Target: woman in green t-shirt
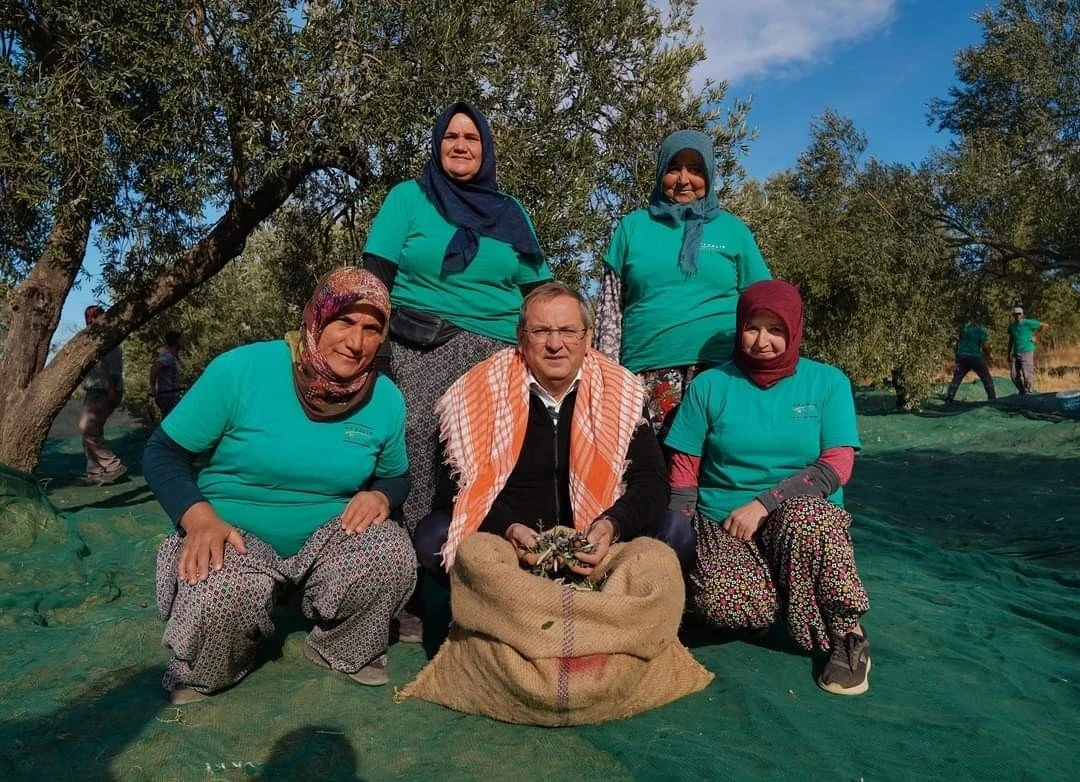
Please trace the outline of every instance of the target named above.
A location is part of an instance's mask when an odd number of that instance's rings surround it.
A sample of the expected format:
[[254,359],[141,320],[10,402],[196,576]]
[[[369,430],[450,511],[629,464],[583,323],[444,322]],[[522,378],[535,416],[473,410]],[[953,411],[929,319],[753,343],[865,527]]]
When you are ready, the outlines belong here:
[[407,407],[407,440],[413,488],[404,509],[405,525],[410,531],[432,508],[438,447],[434,404],[452,382],[476,363],[516,340],[517,317],[524,294],[551,276],[529,218],[520,203],[497,188],[494,142],[486,117],[471,104],[460,100],[445,109],[434,125],[430,157],[418,179],[401,182],[390,191],[375,218],[364,248],[364,266],[374,272],[389,288],[394,309],[389,342],[391,373],[405,395]]
[[644,378],[654,427],[663,435],[682,396],[684,386],[702,368],[724,362],[730,356],[735,326],[735,307],[740,292],[755,281],[772,278],[749,229],[741,220],[719,207],[714,187],[715,165],[712,138],[698,131],[682,130],[670,135],[659,149],[655,181],[648,207],[632,212],[621,220],[605,256],[594,343],[600,350]]
[[[478,362],[516,341],[517,317],[525,294],[551,277],[528,214],[517,200],[498,189],[493,138],[486,117],[473,105],[460,100],[445,108],[433,127],[430,156],[419,178],[398,183],[388,194],[374,220],[364,248],[364,264],[390,289],[393,308],[387,357],[390,372],[405,396],[407,408],[406,439],[413,487],[401,513],[409,534],[431,510],[436,486],[439,447],[435,403],[453,381]],[[399,617],[399,638],[418,642],[422,627],[411,611]]]
[[[198,700],[235,684],[255,666],[259,643],[275,631],[270,611],[290,588],[300,594],[300,609],[315,625],[304,641],[304,656],[319,666],[343,672],[362,685],[386,685],[390,621],[412,592],[416,576],[416,556],[406,531],[387,519],[408,493],[404,399],[392,382],[373,369],[375,354],[385,338],[390,309],[388,291],[372,274],[354,266],[325,274],[303,312],[301,328],[282,339],[245,345],[218,355],[151,436],[143,456],[144,477],[177,529],[160,546],[157,562],[158,611],[167,622],[163,643],[174,652],[162,683],[174,705]],[[207,464],[196,474],[192,464],[202,453]]]
[[729,629],[763,631],[780,618],[794,641],[805,650],[832,650],[818,681],[822,688],[835,694],[854,695],[868,690],[869,644],[860,621],[870,604],[857,572],[849,529],[852,517],[842,508],[842,486],[847,483],[859,443],[850,380],[837,368],[798,356],[803,327],[803,305],[797,288],[782,281],[763,281],[750,286],[739,299],[737,344],[728,363],[701,372],[690,385],[665,441],[671,451],[672,508],[690,515],[697,537],[697,560],[689,575],[691,600],[696,613],[711,625]]

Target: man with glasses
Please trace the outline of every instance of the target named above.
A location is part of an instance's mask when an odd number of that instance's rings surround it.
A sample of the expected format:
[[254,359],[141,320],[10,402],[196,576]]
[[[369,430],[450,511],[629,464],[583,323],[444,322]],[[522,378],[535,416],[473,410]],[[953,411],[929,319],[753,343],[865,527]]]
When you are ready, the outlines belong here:
[[422,566],[444,584],[461,539],[478,530],[499,535],[511,542],[523,563],[531,565],[536,555],[530,552],[538,532],[559,525],[578,528],[596,546],[592,554],[580,553],[581,573],[589,573],[604,557],[613,541],[645,535],[665,541],[675,550],[685,571],[694,556],[694,535],[685,517],[665,510],[670,491],[662,451],[644,415],[644,389],[638,377],[592,348],[592,322],[588,304],[578,292],[556,281],[537,287],[524,300],[519,318],[517,347],[507,348],[475,366],[455,382],[437,404],[445,466],[432,513],[418,524],[414,540]]

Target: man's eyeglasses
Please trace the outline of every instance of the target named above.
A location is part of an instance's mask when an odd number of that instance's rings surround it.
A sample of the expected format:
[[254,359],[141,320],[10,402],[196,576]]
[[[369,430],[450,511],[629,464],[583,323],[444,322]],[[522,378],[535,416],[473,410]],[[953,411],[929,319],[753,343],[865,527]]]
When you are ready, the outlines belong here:
[[523,330],[532,343],[546,343],[551,336],[558,336],[563,343],[569,346],[577,345],[583,338],[588,329],[586,328],[578,328],[564,327],[560,328],[540,327],[536,327]]

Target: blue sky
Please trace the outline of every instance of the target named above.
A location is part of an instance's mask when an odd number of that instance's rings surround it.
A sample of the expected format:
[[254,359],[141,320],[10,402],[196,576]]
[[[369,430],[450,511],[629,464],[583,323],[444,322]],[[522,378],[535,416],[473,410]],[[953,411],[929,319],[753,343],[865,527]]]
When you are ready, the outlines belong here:
[[694,72],[698,78],[728,79],[730,97],[751,97],[750,123],[760,133],[744,163],[751,177],[761,178],[793,166],[799,154],[808,146],[810,120],[828,108],[850,117],[869,139],[868,153],[888,162],[919,163],[933,147],[944,147],[950,139],[926,124],[926,102],[936,97],[944,97],[955,80],[953,57],[958,50],[981,41],[981,28],[972,18],[985,7],[998,5],[990,0],[701,0],[695,18],[703,30],[709,59]]
[[[926,124],[926,103],[934,97],[945,97],[954,80],[954,53],[981,40],[981,28],[972,18],[985,7],[998,5],[995,0],[700,0],[695,19],[703,32],[708,58],[694,73],[697,78],[727,79],[730,97],[751,97],[752,105],[749,121],[759,134],[744,162],[751,177],[762,178],[790,167],[808,145],[810,120],[828,107],[851,118],[869,139],[868,153],[888,162],[919,163],[932,148],[946,145],[949,139]],[[93,285],[85,282],[67,300],[55,342],[64,342],[82,326],[82,311],[93,299]],[[93,272],[96,262],[88,257],[87,269]]]

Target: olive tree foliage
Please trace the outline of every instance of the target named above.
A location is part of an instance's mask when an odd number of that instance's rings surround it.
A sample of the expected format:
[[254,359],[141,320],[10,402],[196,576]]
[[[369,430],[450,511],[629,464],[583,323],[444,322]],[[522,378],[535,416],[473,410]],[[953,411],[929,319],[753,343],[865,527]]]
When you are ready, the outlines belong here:
[[794,169],[741,189],[731,207],[748,218],[775,275],[799,285],[806,305],[805,354],[841,367],[858,383],[878,383],[886,379],[896,387],[899,409],[916,409],[930,392],[934,377],[955,339],[954,319],[961,273],[953,259],[953,253],[926,208],[934,196],[931,179],[926,171],[864,159],[866,140],[850,120],[829,111],[812,123],[810,145],[800,156]]
[[239,345],[278,338],[300,327],[303,308],[313,291],[318,278],[333,267],[355,263],[361,252],[350,216],[338,213],[335,219],[318,200],[302,196],[306,186],[301,186],[294,198],[251,234],[242,253],[205,284],[131,334],[125,342],[125,407],[148,425],[157,422],[158,413],[149,396],[149,370],[169,330],[182,333],[182,381],[190,385],[216,356]]
[[1056,271],[1074,274],[1080,271],[1080,4],[1080,0],[1002,0],[977,15],[983,29],[982,41],[959,52],[955,57],[957,83],[945,98],[930,103],[930,121],[958,138],[938,158],[939,217],[966,262],[1001,275],[1011,270],[1010,261],[1018,260],[1040,272]]
[[214,357],[236,346],[257,341],[281,338],[286,332],[298,328],[304,301],[291,300],[278,266],[281,255],[281,239],[273,229],[261,227],[252,233],[241,255],[228,264],[208,282],[130,335],[124,344],[125,374],[125,406],[131,414],[149,424],[156,423],[159,415],[149,395],[149,369],[163,347],[166,332],[175,330],[181,333],[181,380],[189,385]]
[[[679,126],[709,129],[716,139],[723,176],[738,173],[734,155],[748,136],[743,102],[722,115],[723,82],[692,89],[688,72],[705,54],[691,21],[694,1],[676,0],[663,15],[644,0],[587,0],[346,2],[267,0],[113,0],[0,0],[0,275],[9,285],[11,315],[0,365],[0,462],[33,469],[50,422],[90,366],[116,344],[210,279],[242,251],[249,236],[292,198],[304,201],[306,212],[353,231],[351,259],[355,260],[366,227],[389,186],[418,173],[429,148],[432,120],[452,99],[471,99],[490,117],[495,131],[501,186],[525,202],[554,266],[568,277],[597,253],[618,216],[644,200],[651,186],[656,143]],[[93,229],[104,260],[103,281],[116,298],[105,315],[46,359],[64,301],[80,273]],[[293,271],[297,284],[315,271]]]
[[[180,331],[182,339],[182,380],[190,385],[216,356],[239,345],[278,338],[300,326],[303,308],[321,275],[336,266],[355,264],[363,249],[355,216],[347,210],[348,200],[328,204],[311,194],[307,183],[273,217],[253,232],[241,254],[208,282],[140,328],[125,340],[125,407],[147,425],[156,423],[160,416],[149,395],[149,370],[169,330]],[[335,178],[343,193],[350,186],[345,175]]]

